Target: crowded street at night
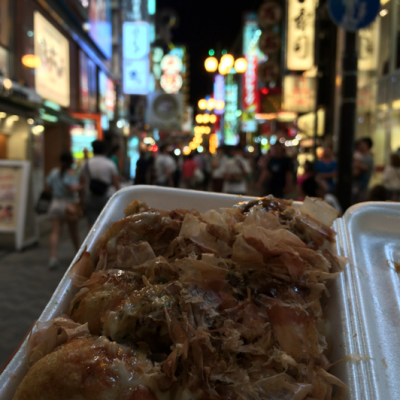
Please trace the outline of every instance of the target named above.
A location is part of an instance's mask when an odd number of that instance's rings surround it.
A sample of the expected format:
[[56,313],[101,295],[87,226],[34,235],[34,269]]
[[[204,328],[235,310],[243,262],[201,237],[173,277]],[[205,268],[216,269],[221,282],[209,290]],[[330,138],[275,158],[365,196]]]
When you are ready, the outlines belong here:
[[159,0],[0,0],[0,400],[399,400],[400,317],[400,3],[396,0],[253,0],[248,2]]

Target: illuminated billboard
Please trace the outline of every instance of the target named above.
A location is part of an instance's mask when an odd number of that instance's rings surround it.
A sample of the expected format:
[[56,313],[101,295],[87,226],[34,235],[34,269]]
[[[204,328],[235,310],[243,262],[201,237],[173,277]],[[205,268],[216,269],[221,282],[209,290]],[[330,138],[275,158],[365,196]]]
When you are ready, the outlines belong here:
[[112,37],[111,14],[111,0],[90,0],[89,17],[89,21],[90,25],[89,34],[90,36],[102,52],[106,58],[111,58],[112,54]]
[[34,16],[34,48],[35,56],[41,60],[40,66],[37,66],[35,70],[35,88],[39,95],[46,99],[54,102],[61,106],[66,107],[70,106],[70,81],[69,58],[69,43],[66,37],[61,34],[47,19],[42,16],[39,12],[35,11]]
[[125,22],[123,25],[123,90],[125,94],[147,95],[149,91],[150,64],[148,55],[150,51],[149,24],[142,21],[136,22]]
[[116,96],[115,87],[113,82],[103,71],[99,71],[99,104],[100,112],[104,115],[110,120],[114,120],[114,113],[116,102]]

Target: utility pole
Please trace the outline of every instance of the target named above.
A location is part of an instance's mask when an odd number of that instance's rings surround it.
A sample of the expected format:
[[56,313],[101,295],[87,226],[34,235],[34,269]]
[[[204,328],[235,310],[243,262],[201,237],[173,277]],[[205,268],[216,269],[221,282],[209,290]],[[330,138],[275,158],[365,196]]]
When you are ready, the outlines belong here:
[[342,102],[340,117],[339,145],[338,162],[337,190],[338,198],[344,212],[352,205],[352,180],[353,158],[355,131],[356,106],[357,88],[357,65],[358,59],[356,51],[356,37],[357,33],[346,31],[345,36],[345,46],[343,58]]

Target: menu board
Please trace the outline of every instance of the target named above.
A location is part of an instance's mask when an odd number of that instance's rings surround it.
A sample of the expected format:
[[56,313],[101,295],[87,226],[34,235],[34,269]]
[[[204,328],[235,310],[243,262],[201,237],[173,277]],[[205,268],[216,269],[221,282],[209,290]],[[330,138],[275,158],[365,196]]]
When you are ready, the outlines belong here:
[[0,228],[7,229],[16,229],[17,224],[16,219],[18,212],[19,195],[21,184],[21,175],[22,171],[21,168],[1,167],[0,170]]
[[31,171],[31,164],[27,161],[0,160],[0,243],[12,234],[15,238],[15,248],[20,251],[22,248],[38,241],[38,228],[34,209],[33,186]]

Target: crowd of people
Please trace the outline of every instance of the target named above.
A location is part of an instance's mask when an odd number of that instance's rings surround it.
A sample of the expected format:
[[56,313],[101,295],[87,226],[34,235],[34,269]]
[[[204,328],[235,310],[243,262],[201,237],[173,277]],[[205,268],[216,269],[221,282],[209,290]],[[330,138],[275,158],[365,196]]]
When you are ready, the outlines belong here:
[[[266,154],[247,153],[241,146],[227,146],[218,148],[216,154],[212,155],[207,151],[200,152],[196,151],[186,156],[177,156],[165,145],[161,145],[157,154],[142,148],[136,167],[134,185],[151,185],[209,191],[239,195],[262,196],[271,194],[276,197],[302,201],[306,196],[323,198],[341,214],[342,210],[336,196],[337,164],[332,146],[326,146],[318,160],[314,162],[307,161],[299,168],[297,159],[286,154],[286,147],[277,141]],[[52,225],[49,268],[58,267],[57,250],[62,222],[67,222],[74,246],[78,250],[79,242],[77,224],[80,214],[85,214],[90,229],[112,194],[120,189],[123,178],[119,169],[119,155],[120,149],[117,145],[106,157],[106,144],[101,141],[93,141],[93,158],[86,157],[78,172],[73,167],[73,159],[70,153],[63,154],[60,159],[60,166],[52,171],[47,178],[47,191],[52,193],[52,199],[49,210]],[[370,181],[374,171],[374,162],[372,153],[373,143],[370,138],[364,138],[357,141],[353,163],[353,202],[372,201],[400,201],[400,153],[391,154],[390,164],[383,170],[383,183],[370,189]]]

